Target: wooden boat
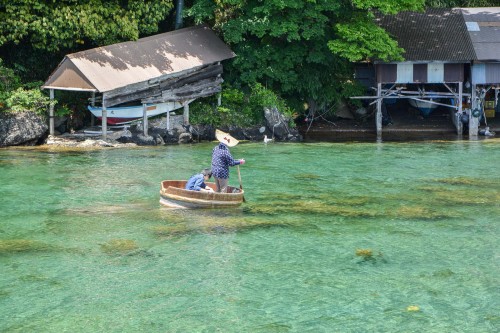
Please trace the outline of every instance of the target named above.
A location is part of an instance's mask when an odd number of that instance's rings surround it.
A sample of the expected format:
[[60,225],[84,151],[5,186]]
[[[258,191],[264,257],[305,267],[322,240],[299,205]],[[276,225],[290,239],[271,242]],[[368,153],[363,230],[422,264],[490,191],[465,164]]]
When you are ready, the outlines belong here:
[[[107,123],[111,125],[116,125],[129,123],[134,120],[141,119],[143,116],[143,105],[136,105],[134,106],[120,106],[107,108]],[[147,104],[146,110],[148,118],[175,110],[183,107],[183,105],[178,102],[164,102],[166,103],[152,104]],[[88,110],[96,117],[100,120],[102,120],[102,107],[93,107],[89,105]]]
[[[234,187],[228,186],[228,193],[222,193],[203,191],[186,190],[185,187],[187,181],[171,180],[166,180],[161,182],[160,195],[160,202],[161,204],[171,208],[227,208],[240,206],[244,198],[244,191]],[[215,189],[216,187],[214,183],[210,183],[206,182],[207,186]]]

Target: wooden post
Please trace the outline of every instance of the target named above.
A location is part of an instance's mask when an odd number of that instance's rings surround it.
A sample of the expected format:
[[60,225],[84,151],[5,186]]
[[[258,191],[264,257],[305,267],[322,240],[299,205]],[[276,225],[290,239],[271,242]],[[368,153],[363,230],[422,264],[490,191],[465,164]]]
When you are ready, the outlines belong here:
[[187,104],[184,104],[184,114],[183,112],[184,120],[184,125],[189,125],[189,103],[185,103]]
[[217,105],[220,106],[221,104],[221,99],[222,93],[219,93],[217,97]]
[[148,125],[147,108],[147,104],[145,103],[143,103],[143,132],[144,136],[148,136]]
[[107,139],[107,111],[105,101],[105,94],[103,94],[102,99],[102,119],[101,123],[102,127],[102,138],[103,140]]
[[54,89],[50,89],[50,93],[49,91],[50,97],[50,103],[51,101],[49,108],[49,133],[52,137],[53,136],[55,132],[54,125],[54,106],[53,102],[54,98]]
[[382,85],[381,83],[377,83],[377,101],[376,106],[377,104],[376,119],[376,123],[377,137],[378,137],[382,135],[382,105],[381,90]]

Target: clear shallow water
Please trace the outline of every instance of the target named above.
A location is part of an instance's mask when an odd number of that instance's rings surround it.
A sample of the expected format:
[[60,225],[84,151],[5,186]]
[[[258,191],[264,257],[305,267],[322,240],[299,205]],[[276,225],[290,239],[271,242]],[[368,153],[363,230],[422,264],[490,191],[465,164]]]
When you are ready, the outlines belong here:
[[[498,332],[500,328],[499,256],[500,141],[496,139],[476,142],[360,143],[242,144],[231,149],[234,157],[248,160],[241,170],[247,201],[239,210],[178,211],[159,206],[159,182],[164,179],[185,179],[210,164],[211,144],[81,152],[57,152],[22,149],[0,150],[0,332],[421,332]],[[235,169],[231,170],[231,184],[239,186]]]

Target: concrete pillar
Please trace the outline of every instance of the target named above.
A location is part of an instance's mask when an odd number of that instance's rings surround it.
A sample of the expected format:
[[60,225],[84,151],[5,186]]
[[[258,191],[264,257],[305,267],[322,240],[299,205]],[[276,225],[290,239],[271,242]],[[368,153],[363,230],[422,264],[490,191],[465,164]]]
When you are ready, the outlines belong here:
[[381,96],[382,92],[382,88],[381,90],[382,84],[378,82],[377,87],[377,101],[376,106],[377,104],[376,119],[376,125],[377,137],[381,136],[382,134],[382,108],[382,100]]
[[[91,106],[94,107],[95,107],[95,91],[92,91]],[[91,113],[90,112],[91,118],[91,126],[93,127],[95,124],[95,116]]]
[[53,104],[54,96],[54,89],[50,89],[49,92],[50,96],[49,115],[49,133],[52,137],[53,136],[55,131],[54,126],[54,102]]
[[105,103],[105,94],[103,94],[102,99],[102,119],[101,123],[102,127],[102,138],[103,140],[107,139],[107,111]]
[[184,114],[183,112],[184,120],[184,125],[189,125],[189,103],[185,103],[187,104],[184,104]]
[[170,130],[170,111],[168,111],[167,114],[167,131]]
[[[477,118],[472,115],[474,110],[473,104],[475,93],[474,95],[475,89],[476,91],[475,86],[473,86],[472,93],[471,107],[469,111],[469,137],[476,137],[479,131],[479,118]],[[457,111],[461,113],[462,109],[461,107],[462,103],[460,103],[460,107]],[[462,88],[462,82],[460,82],[459,88]]]
[[147,108],[147,104],[143,103],[143,132],[144,136],[148,136],[148,125]]
[[474,116],[474,110],[479,109],[479,105],[476,96],[476,84],[472,85],[471,94],[471,110],[469,120],[469,136],[478,136],[479,120],[479,116],[477,117]]
[[499,90],[498,85],[495,90],[495,110],[499,110],[497,108],[499,101]]

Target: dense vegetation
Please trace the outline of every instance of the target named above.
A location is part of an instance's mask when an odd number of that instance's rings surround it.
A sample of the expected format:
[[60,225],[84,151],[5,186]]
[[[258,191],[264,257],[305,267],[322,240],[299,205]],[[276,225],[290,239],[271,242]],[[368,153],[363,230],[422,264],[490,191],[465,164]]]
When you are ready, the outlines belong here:
[[[374,11],[390,14],[405,10],[422,10],[426,7],[457,7],[494,6],[497,0],[427,0],[186,0],[183,14],[185,26],[203,22],[209,24],[239,56],[225,64],[225,89],[222,107],[213,106],[213,97],[193,104],[194,120],[212,124],[258,122],[261,117],[262,104],[274,101],[287,113],[304,112],[304,104],[311,109],[329,109],[339,101],[360,92],[353,79],[352,63],[376,58],[386,60],[401,60],[402,51],[386,32],[373,23]],[[36,91],[66,54],[103,45],[130,40],[174,29],[175,0],[128,0],[0,0],[0,110],[34,109],[43,111],[48,102],[46,95]],[[59,114],[78,108],[84,110],[80,104],[86,102],[80,95],[57,92]]]

